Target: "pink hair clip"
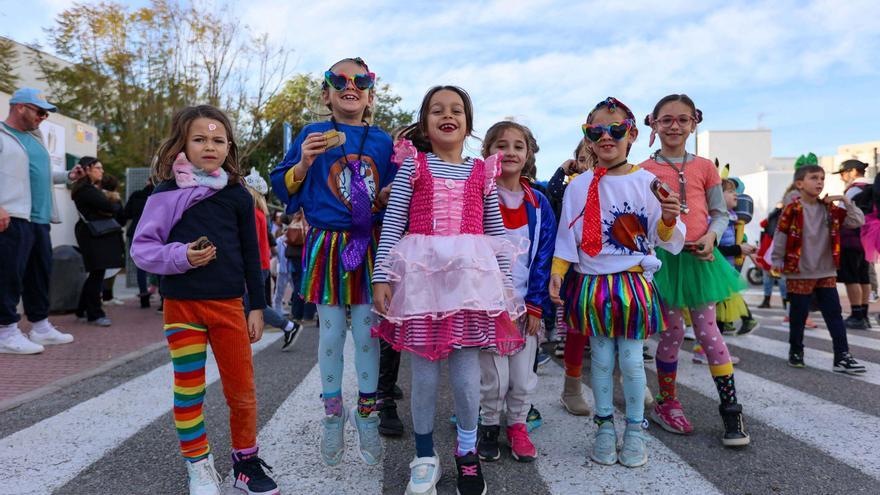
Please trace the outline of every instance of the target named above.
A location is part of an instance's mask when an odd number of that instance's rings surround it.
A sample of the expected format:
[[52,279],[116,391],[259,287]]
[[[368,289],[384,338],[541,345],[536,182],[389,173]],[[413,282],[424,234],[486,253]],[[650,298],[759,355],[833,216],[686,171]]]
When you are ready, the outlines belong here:
[[411,141],[407,139],[399,139],[397,143],[394,146],[391,161],[399,166],[401,165],[406,158],[417,156],[418,151]]

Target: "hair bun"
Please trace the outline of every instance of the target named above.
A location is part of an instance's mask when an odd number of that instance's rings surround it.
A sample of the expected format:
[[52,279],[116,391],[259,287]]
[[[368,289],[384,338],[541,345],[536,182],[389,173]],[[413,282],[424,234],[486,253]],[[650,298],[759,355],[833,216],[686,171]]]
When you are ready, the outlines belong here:
[[699,108],[695,109],[695,119],[697,124],[701,123],[703,120],[703,113]]
[[644,124],[648,126],[652,126],[652,116],[651,114],[647,114],[644,120]]

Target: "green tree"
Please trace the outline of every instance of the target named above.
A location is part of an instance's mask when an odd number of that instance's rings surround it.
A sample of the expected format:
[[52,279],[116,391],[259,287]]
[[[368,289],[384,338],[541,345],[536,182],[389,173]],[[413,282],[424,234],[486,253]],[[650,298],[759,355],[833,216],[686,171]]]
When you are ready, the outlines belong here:
[[271,46],[265,36],[252,37],[247,26],[240,25],[231,10],[216,11],[201,3],[184,6],[168,0],[153,0],[149,6],[136,9],[114,2],[87,4],[76,3],[58,16],[56,26],[48,30],[50,42],[58,54],[74,63],[64,68],[42,58],[39,63],[61,110],[67,114],[95,125],[99,134],[99,156],[111,173],[119,174],[128,166],[148,166],[160,142],[168,133],[173,112],[183,106],[208,102],[227,111],[235,125],[234,131],[245,155],[263,136],[261,109],[287,76],[287,50]]
[[15,66],[18,58],[18,54],[14,43],[10,40],[0,37],[0,91],[12,94],[17,88],[19,79],[15,72]]

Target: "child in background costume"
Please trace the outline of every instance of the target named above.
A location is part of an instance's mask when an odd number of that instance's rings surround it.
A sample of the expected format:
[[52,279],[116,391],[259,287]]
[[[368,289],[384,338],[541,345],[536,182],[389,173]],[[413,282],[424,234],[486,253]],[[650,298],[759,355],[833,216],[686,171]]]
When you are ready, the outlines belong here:
[[[256,398],[250,345],[262,337],[265,301],[255,225],[253,200],[241,184],[236,147],[228,118],[214,107],[204,105],[182,109],[173,116],[171,136],[160,146],[153,175],[161,181],[149,197],[132,242],[131,255],[138,267],[150,273],[162,275],[160,291],[164,299],[164,328],[174,368],[174,416],[182,453],[187,462],[190,494],[220,495],[219,476],[215,469],[206,434],[203,413],[206,349],[209,341],[218,366],[230,415],[234,487],[250,494],[278,494],[277,484],[262,470],[266,465],[258,456]],[[251,295],[251,306],[245,321],[242,298],[246,289]],[[202,236],[207,237],[207,244],[194,242]]]
[[411,474],[406,493],[414,494],[433,493],[440,476],[440,463],[433,444],[433,428],[441,361],[447,361],[457,420],[457,491],[462,495],[487,493],[476,448],[480,393],[480,349],[507,355],[522,347],[523,340],[514,322],[526,311],[522,299],[516,296],[510,273],[510,259],[528,250],[525,238],[508,239],[498,204],[495,180],[501,168],[497,155],[484,161],[461,156],[465,140],[473,131],[473,114],[469,96],[460,87],[438,86],[429,90],[420,107],[418,123],[410,127],[396,146],[395,157],[406,157],[395,179],[384,222],[376,262],[373,299],[376,310],[386,318],[374,332],[396,349],[410,352],[413,384],[411,398],[416,455],[410,464]]
[[[744,430],[741,405],[737,401],[731,359],[726,345],[716,323],[715,305],[745,287],[737,272],[722,257],[716,246],[728,224],[728,215],[721,188],[721,181],[715,166],[711,161],[685,152],[686,141],[703,117],[687,95],[674,94],[661,98],[645,122],[652,127],[652,145],[654,135],[660,135],[662,148],[640,165],[679,192],[682,206],[681,220],[687,225],[686,249],[678,255],[659,249],[657,255],[663,263],[663,269],[656,275],[656,284],[668,309],[669,330],[661,334],[656,356],[659,392],[651,417],[668,431],[681,434],[692,433],[692,426],[686,418],[676,395],[675,387],[678,356],[684,333],[681,308],[689,308],[698,341],[708,354],[710,371],[718,391],[721,403],[719,407],[725,430],[722,440],[725,446],[743,446],[749,444],[749,436]],[[711,222],[707,229],[706,221],[711,215]]]
[[[732,266],[736,268],[735,261],[737,257],[751,255],[756,251],[756,247],[744,242],[737,242],[736,235],[736,225],[738,217],[735,211],[737,203],[737,182],[725,177],[722,181],[722,189],[729,217],[728,225],[718,242],[718,250]],[[716,306],[716,317],[723,334],[747,335],[759,325],[754,318],[741,294],[736,292]],[[738,319],[742,320],[741,328],[737,331],[734,322]]]
[[[581,380],[584,351],[589,349],[589,335],[573,330],[566,325],[562,307],[560,305],[557,309],[556,320],[557,334],[561,336],[561,341],[556,345],[555,353],[556,357],[563,357],[565,368],[565,379],[564,386],[560,401],[567,412],[573,415],[584,416],[589,415],[591,411],[582,394]],[[554,174],[548,184],[549,197],[558,221],[565,190],[568,184],[581,173],[590,170],[593,164],[587,145],[586,139],[581,139],[574,151],[574,159],[567,160]]]
[[502,121],[492,126],[486,133],[482,153],[485,159],[496,153],[502,154],[501,175],[496,181],[500,209],[508,236],[522,238],[528,242],[529,250],[512,261],[513,283],[518,296],[524,299],[528,313],[516,321],[526,343],[518,353],[506,356],[491,352],[480,352],[481,384],[481,421],[478,437],[478,454],[482,460],[492,461],[500,459],[499,441],[501,413],[506,412],[507,422],[507,435],[513,458],[522,462],[529,462],[535,459],[537,452],[529,436],[526,423],[530,407],[530,399],[538,383],[534,363],[538,348],[544,307],[550,302],[547,291],[556,227],[556,222],[549,202],[545,196],[531,187],[528,177],[524,176],[526,166],[534,163],[537,144],[530,130],[516,122]]
[[350,307],[352,336],[355,343],[355,362],[359,393],[358,402],[352,413],[357,430],[361,457],[368,464],[379,464],[383,448],[377,432],[378,420],[375,414],[379,360],[379,342],[370,335],[374,319],[370,305],[373,262],[381,213],[387,200],[388,189],[396,171],[390,160],[392,148],[390,136],[379,128],[369,125],[370,109],[373,104],[375,76],[361,58],[346,58],[334,64],[324,73],[323,100],[332,113],[330,121],[308,124],[297,136],[283,161],[271,174],[273,191],[287,206],[287,213],[297,212],[302,206],[309,228],[304,244],[302,294],[306,302],[317,304],[320,329],[318,360],[321,373],[324,410],[321,456],[328,465],[338,465],[344,452],[344,427],[348,414],[342,403],[343,354],[348,326],[346,308]]
[[[824,187],[824,170],[817,165],[806,165],[797,169],[794,178],[799,197],[788,204],[781,214],[774,237],[771,258],[773,269],[786,275],[790,307],[789,365],[796,368],[804,368],[803,351],[804,324],[811,305],[811,300],[815,296],[833,341],[834,356],[833,371],[850,374],[865,374],[866,368],[855,360],[850,354],[836,286],[836,271],[840,262],[841,228],[856,228],[864,223],[864,214],[847,196],[819,197]],[[837,200],[843,202],[843,208],[834,205]]]
[[[260,252],[261,269],[264,282],[270,277],[269,269],[270,265],[271,249],[267,222],[268,208],[264,196],[268,191],[268,184],[259,174],[256,169],[252,169],[250,173],[245,177],[245,184],[254,201],[254,210],[257,236]],[[296,341],[301,333],[301,325],[285,318],[272,307],[268,305],[264,310],[264,320],[266,324],[281,329],[284,334],[281,350],[285,351],[290,349]],[[249,295],[246,294],[244,300],[246,309],[249,305]],[[284,258],[282,250],[279,257]]]
[[[628,151],[638,134],[633,113],[620,101],[610,97],[598,103],[588,116],[583,128],[590,150],[597,157],[595,169],[582,174],[570,183],[565,194],[557,236],[549,296],[558,304],[564,304],[568,325],[578,331],[591,334],[591,380],[596,408],[594,420],[598,427],[590,457],[597,463],[610,465],[618,462],[631,468],[647,463],[646,440],[643,432],[645,376],[642,350],[643,340],[664,329],[663,312],[659,293],[651,279],[662,265],[652,253],[654,246],[661,245],[671,252],[680,252],[684,243],[686,229],[676,219],[679,212],[678,196],[671,192],[662,203],[650,192],[655,176],[627,162]],[[613,377],[615,350],[620,364],[626,408],[626,428],[619,456],[613,418]]]

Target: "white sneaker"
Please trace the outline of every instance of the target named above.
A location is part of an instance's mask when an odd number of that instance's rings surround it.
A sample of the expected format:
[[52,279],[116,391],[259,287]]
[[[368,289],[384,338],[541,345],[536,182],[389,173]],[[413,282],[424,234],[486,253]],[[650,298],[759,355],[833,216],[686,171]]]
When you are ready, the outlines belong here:
[[431,457],[425,457],[415,458],[409,465],[411,472],[411,477],[406,488],[406,495],[432,495],[436,494],[436,485],[439,481],[441,476],[441,467],[439,457],[435,455]]
[[214,466],[214,460],[211,453],[208,457],[197,462],[193,463],[187,461],[187,469],[189,481],[189,491],[190,495],[221,495],[220,488],[221,479]]
[[0,341],[0,353],[23,354],[35,354],[43,352],[45,350],[44,346],[34,342],[25,337],[17,327],[16,327],[13,334]]
[[684,335],[684,339],[687,340],[692,341],[696,340],[696,339],[693,326],[686,326],[685,328]]
[[123,300],[116,298],[114,298],[105,302],[108,304],[116,305],[118,306],[122,306],[126,304]]
[[38,332],[33,330],[29,333],[29,337],[32,342],[45,346],[48,345],[54,345],[65,344],[73,342],[74,338],[71,334],[63,333],[58,330],[51,323],[47,323],[48,329],[41,332]]

